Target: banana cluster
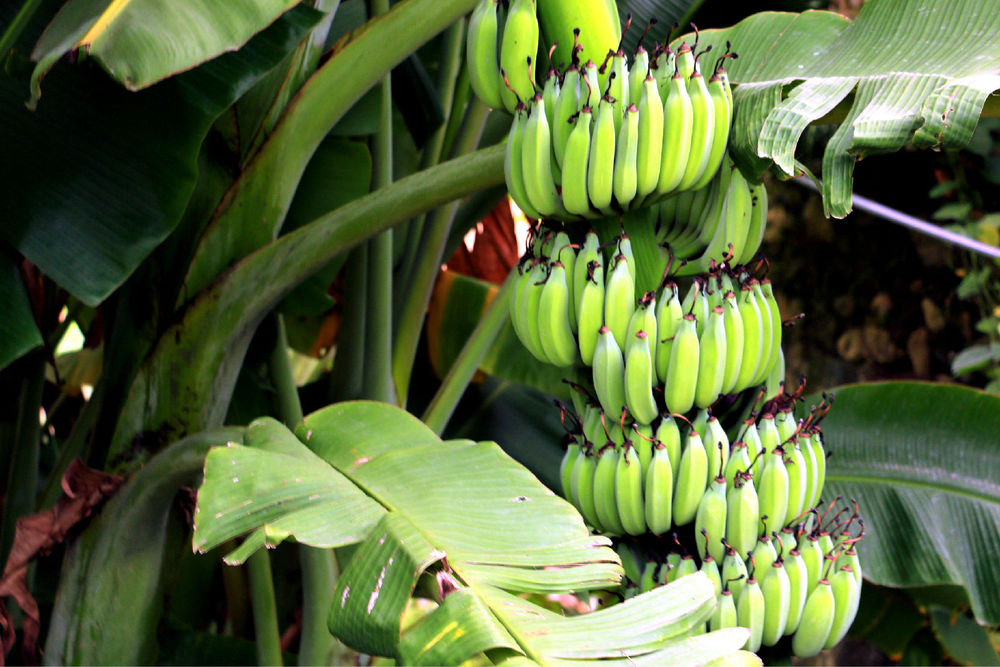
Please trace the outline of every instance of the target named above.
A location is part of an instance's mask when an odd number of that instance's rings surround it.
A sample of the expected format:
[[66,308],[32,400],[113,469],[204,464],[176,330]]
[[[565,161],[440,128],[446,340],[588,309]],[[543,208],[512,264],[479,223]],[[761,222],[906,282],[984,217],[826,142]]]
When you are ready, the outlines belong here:
[[855,506],[853,515],[838,524],[839,516],[850,509],[845,507],[827,522],[833,503],[822,518],[815,512],[803,522],[789,526],[780,533],[762,534],[753,549],[744,557],[723,540],[725,554],[719,559],[711,554],[710,539],[701,532],[707,546],[699,552],[700,563],[682,547],[661,561],[643,556],[637,549],[619,543],[618,550],[626,570],[626,597],[666,584],[698,571],[704,572],[716,585],[716,608],[708,623],[698,633],[742,625],[752,631],[744,649],[755,651],[762,645],[771,646],[790,636],[792,650],[797,657],[809,657],[835,645],[845,636],[857,613],[860,600],[862,572],[855,545],[863,536],[863,524]]
[[[568,221],[605,216],[648,205],[668,195],[705,188],[719,169],[725,153],[732,116],[731,92],[724,71],[720,66],[706,83],[691,49],[685,45],[676,54],[665,49],[657,59],[662,65],[654,70],[648,61],[633,63],[631,75],[625,52],[610,53],[605,61],[608,83],[603,91],[599,88],[601,71],[592,60],[582,65],[573,62],[563,74],[551,69],[543,90],[519,101],[508,137],[505,172],[508,189],[518,206],[530,217],[559,219]],[[664,74],[659,82],[654,74]]]
[[755,278],[747,267],[713,266],[711,273],[694,277],[683,292],[677,283],[667,279],[660,289],[636,297],[636,266],[629,237],[622,235],[603,252],[596,234],[588,231],[581,244],[573,244],[566,231],[538,235],[519,264],[511,310],[512,325],[523,344],[538,360],[567,368],[579,362],[591,367],[595,394],[606,415],[616,421],[626,409],[628,421],[649,425],[663,413],[682,413],[710,407],[721,395],[734,393],[768,382],[774,390],[784,374],[784,358],[781,350],[782,320],[769,280]]

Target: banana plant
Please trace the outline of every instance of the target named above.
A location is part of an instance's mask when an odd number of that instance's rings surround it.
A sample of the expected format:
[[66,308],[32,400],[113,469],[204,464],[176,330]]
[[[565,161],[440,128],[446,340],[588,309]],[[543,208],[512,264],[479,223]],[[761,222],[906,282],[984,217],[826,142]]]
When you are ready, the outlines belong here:
[[[4,652],[19,644],[28,660],[39,638],[51,663],[201,661],[248,636],[259,662],[284,661],[279,625],[302,607],[298,658],[304,665],[335,661],[349,649],[419,664],[457,663],[476,656],[494,661],[757,664],[740,629],[681,639],[710,614],[708,580],[692,576],[604,610],[572,617],[554,611],[543,596],[617,586],[622,565],[605,538],[589,536],[580,515],[495,444],[440,437],[477,372],[567,397],[561,374],[538,369],[510,331],[506,316],[511,284],[472,290],[450,312],[478,303],[482,315],[463,328],[430,330],[427,339],[444,363],[440,382],[422,366],[419,343],[434,283],[447,248],[504,195],[504,139],[511,119],[474,99],[462,57],[466,20],[476,0],[190,2],[27,1],[0,13],[0,123],[5,128],[0,178],[6,185],[0,256],[0,459],[10,462],[4,477],[0,557],[23,556],[19,520],[58,507],[63,475],[74,459],[131,478],[77,538],[54,530],[51,539],[70,541],[62,557],[36,555],[39,581],[59,581],[55,595],[5,572],[3,593],[17,596],[26,618],[15,641],[12,615],[2,614]],[[696,37],[721,52],[730,41],[741,53],[730,69],[736,112],[731,140],[733,156],[748,175],[809,173],[796,149],[810,123],[837,124],[816,176],[828,215],[840,218],[850,210],[851,170],[856,157],[899,150],[908,140],[921,147],[962,148],[996,88],[998,17],[975,2],[869,0],[855,21],[830,12],[765,12]],[[340,315],[335,358],[304,418],[289,362],[288,332],[301,350],[316,340],[333,299]],[[59,373],[59,345],[73,326],[83,329],[97,380],[83,392]],[[651,35],[666,41],[674,19],[685,25],[701,2],[620,0],[617,10],[661,18]],[[224,588],[231,634],[220,633],[191,599],[214,586]],[[969,586],[977,614],[995,618],[979,581],[951,573],[948,581]],[[560,21],[560,2],[540,0],[545,35]],[[545,448],[518,458],[551,487],[552,470],[533,464]],[[274,585],[291,568],[302,581],[299,598]],[[913,581],[875,569],[879,583],[906,586]],[[197,504],[174,503],[179,491],[197,486]],[[421,599],[434,607],[414,624],[407,622]],[[287,564],[287,541],[297,543],[301,567]]]

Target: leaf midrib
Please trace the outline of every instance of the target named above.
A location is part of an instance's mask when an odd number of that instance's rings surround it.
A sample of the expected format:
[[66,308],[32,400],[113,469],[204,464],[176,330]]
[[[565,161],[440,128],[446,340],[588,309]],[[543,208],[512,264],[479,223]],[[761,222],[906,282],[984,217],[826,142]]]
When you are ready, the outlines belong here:
[[944,492],[1000,506],[1000,497],[992,496],[985,493],[973,491],[966,488],[956,487],[927,482],[928,481],[879,476],[854,474],[850,475],[841,475],[828,475],[826,481],[858,482],[891,487],[910,487]]

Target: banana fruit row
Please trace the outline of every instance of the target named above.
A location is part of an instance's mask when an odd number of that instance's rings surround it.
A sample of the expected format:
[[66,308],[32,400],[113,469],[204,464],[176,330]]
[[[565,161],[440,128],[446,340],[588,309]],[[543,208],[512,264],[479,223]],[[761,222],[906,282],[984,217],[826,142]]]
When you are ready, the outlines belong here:
[[[686,413],[695,408],[707,409],[721,397],[770,381],[773,389],[784,375],[784,360],[781,350],[782,320],[769,279],[758,280],[746,266],[712,265],[710,273],[694,277],[683,291],[675,281],[666,278],[660,288],[636,298],[636,266],[629,238],[623,235],[603,252],[596,234],[588,231],[578,252],[564,230],[537,237],[520,262],[510,312],[514,330],[525,347],[540,361],[567,368],[580,362],[591,367],[596,395],[605,413],[615,420],[627,409],[628,419],[650,425],[663,412]],[[607,254],[610,268],[604,269]]]

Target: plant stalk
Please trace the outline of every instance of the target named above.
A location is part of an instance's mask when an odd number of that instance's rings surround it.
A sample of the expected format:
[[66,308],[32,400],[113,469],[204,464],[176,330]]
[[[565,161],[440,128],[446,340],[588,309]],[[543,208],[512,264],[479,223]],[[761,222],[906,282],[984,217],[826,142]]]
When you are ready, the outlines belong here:
[[[441,264],[451,228],[461,201],[456,199],[435,211],[420,240],[418,256],[419,260],[408,283],[408,296],[401,313],[393,351],[392,373],[401,406],[405,407],[413,365],[427,308]],[[469,107],[462,132],[456,146],[456,151],[459,155],[473,152],[480,139],[489,109],[476,98]]]
[[282,657],[275,597],[269,551],[261,548],[248,558],[247,565],[253,614],[258,665],[282,665]]
[[505,281],[486,310],[457,358],[449,370],[442,384],[422,417],[422,421],[439,435],[443,432],[465,390],[486,353],[507,321],[510,301],[513,292],[514,276],[513,271]]

